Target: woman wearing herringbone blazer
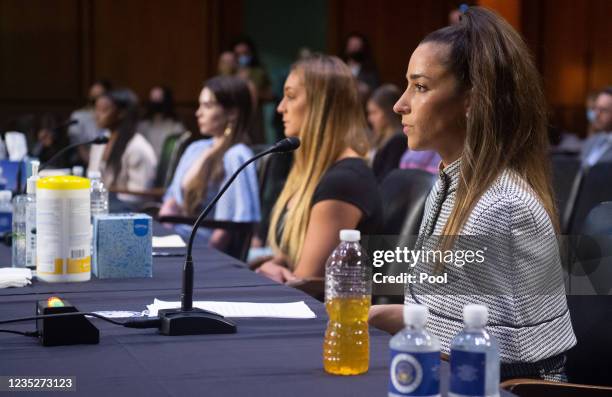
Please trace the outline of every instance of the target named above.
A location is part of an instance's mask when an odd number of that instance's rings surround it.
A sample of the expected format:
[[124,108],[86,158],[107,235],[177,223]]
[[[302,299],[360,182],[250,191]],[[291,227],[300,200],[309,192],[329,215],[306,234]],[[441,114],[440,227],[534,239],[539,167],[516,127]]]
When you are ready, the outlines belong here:
[[[412,54],[407,71],[407,88],[393,109],[401,115],[410,150],[435,150],[442,157],[439,179],[429,195],[415,249],[484,249],[485,262],[480,264],[417,263],[412,271],[433,274],[447,273],[450,281],[444,286],[412,282],[406,287],[405,302],[426,304],[430,312],[428,328],[440,338],[443,353],[449,353],[451,340],[462,327],[462,307],[469,303],[486,304],[490,312],[487,330],[499,340],[502,363],[501,378],[524,377],[564,380],[565,352],[576,344],[563,287],[559,252],[555,236],[558,231],[556,211],[550,186],[546,126],[546,108],[539,76],[524,42],[509,24],[494,13],[478,7],[472,7],[464,11],[459,24],[443,28],[428,35]],[[394,333],[402,327],[401,305],[373,306],[369,323]]]

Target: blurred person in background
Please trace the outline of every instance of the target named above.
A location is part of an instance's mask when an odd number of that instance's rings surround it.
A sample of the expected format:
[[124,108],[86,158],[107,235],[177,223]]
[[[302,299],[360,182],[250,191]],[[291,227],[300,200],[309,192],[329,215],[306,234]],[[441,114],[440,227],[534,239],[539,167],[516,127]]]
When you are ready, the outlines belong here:
[[596,117],[595,108],[595,103],[598,96],[599,92],[590,92],[585,101],[585,107],[587,124],[586,139],[595,133],[595,129],[594,125]]
[[[251,116],[252,104],[248,86],[243,79],[232,76],[217,76],[207,81],[200,94],[199,105],[196,115],[200,133],[212,138],[199,140],[191,144],[182,155],[171,184],[165,194],[163,204],[159,212],[160,217],[176,215],[193,217],[197,216],[214,197],[222,186],[243,163],[253,156],[253,151],[244,143],[248,141],[248,131],[251,126]],[[251,164],[243,171],[220,199],[210,216],[216,220],[239,222],[258,222],[260,218],[259,191],[255,165]],[[221,229],[212,231],[201,228],[198,232],[198,237],[208,242],[211,246],[223,250],[229,242],[230,236],[228,231]],[[191,232],[191,227],[180,225],[174,229],[185,237]]]
[[358,82],[358,90],[363,102],[367,98],[372,91],[379,86],[379,75],[371,52],[371,48],[369,42],[365,36],[357,32],[353,32],[347,36],[343,50],[343,59],[349,67],[352,73],[356,78]]
[[[57,152],[65,147],[69,144],[66,128],[58,128],[61,124],[57,115],[50,113],[44,113],[39,119],[37,124],[37,140],[32,150],[32,155],[40,160],[41,164],[48,162]],[[58,158],[51,164],[52,168],[65,168],[71,166],[70,159],[70,154]]]
[[90,159],[88,171],[100,171],[103,183],[110,190],[119,191],[118,199],[125,202],[137,202],[143,200],[138,196],[129,194],[125,191],[141,192],[151,188],[156,174],[157,160],[153,146],[137,131],[138,119],[138,101],[136,95],[129,89],[116,89],[105,93],[97,98],[95,106],[95,117],[98,128],[110,130],[110,139],[108,143],[103,145],[92,145],[90,152]]
[[[78,123],[69,127],[68,133],[70,144],[81,143],[89,141],[104,134],[104,129],[99,127],[96,122],[94,112],[94,108],[97,98],[108,91],[113,87],[109,80],[101,79],[94,82],[91,86],[88,93],[88,100],[86,105],[82,108],[73,112],[70,116],[70,119],[79,121]],[[78,157],[70,161],[82,164],[87,165],[89,161],[89,154],[90,148],[86,145],[77,148]]]
[[593,108],[594,112],[593,130],[594,134],[588,138],[585,142],[581,153],[581,157],[584,165],[592,166],[599,162],[612,162],[612,85],[604,89],[598,94]]
[[265,131],[262,105],[274,99],[270,79],[268,73],[261,63],[257,50],[253,42],[249,38],[241,37],[234,42],[232,48],[237,60],[238,66],[237,76],[245,79],[250,82],[249,86],[254,100],[253,107],[253,124],[250,130],[251,144],[257,144],[265,143]]
[[152,146],[158,159],[159,159],[162,151],[163,145],[167,137],[173,134],[185,132],[185,128],[176,115],[173,94],[169,88],[161,86],[155,86],[150,90],[149,99],[146,104],[146,111],[144,119],[140,122],[137,129],[149,142]]
[[371,129],[371,145],[370,156],[372,159],[372,169],[379,182],[383,179],[388,172],[399,167],[400,159],[407,147],[407,140],[402,131],[401,119],[393,110],[393,106],[401,96],[400,90],[394,84],[385,84],[375,90],[368,100],[366,108],[368,121]]
[[238,69],[238,64],[236,56],[234,52],[230,51],[225,51],[220,54],[217,67],[217,72],[219,75],[232,76],[236,74]]

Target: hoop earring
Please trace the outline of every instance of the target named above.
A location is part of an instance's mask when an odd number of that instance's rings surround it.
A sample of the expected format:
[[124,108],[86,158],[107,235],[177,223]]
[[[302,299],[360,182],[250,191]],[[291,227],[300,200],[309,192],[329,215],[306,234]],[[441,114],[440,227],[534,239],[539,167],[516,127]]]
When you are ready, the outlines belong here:
[[232,131],[231,123],[230,125],[229,122],[224,131],[224,136],[227,137],[231,135]]

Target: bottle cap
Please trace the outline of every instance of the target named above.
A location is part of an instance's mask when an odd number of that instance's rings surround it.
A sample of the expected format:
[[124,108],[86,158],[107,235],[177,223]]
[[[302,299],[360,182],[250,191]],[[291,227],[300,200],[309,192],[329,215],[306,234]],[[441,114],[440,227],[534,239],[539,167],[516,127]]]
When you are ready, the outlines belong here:
[[77,176],[83,176],[84,172],[84,168],[81,166],[73,166],[72,169],[72,175]]
[[9,190],[0,190],[0,201],[8,201],[10,202],[12,198],[12,192]]
[[403,314],[404,322],[406,326],[424,327],[427,321],[428,313],[428,309],[425,305],[417,304],[405,304],[403,308]]
[[88,170],[87,173],[87,178],[92,179],[97,179],[101,178],[101,172],[98,170]]
[[360,241],[360,239],[361,235],[359,230],[346,229],[340,230],[340,241],[356,242]]
[[486,325],[488,318],[488,311],[487,307],[483,305],[473,304],[469,304],[464,307],[463,312],[464,321],[465,325],[471,328],[482,328]]
[[34,194],[36,191],[36,182],[39,178],[38,174],[39,170],[40,162],[36,160],[32,160],[30,164],[31,164],[32,175],[27,179],[26,192],[28,194]]

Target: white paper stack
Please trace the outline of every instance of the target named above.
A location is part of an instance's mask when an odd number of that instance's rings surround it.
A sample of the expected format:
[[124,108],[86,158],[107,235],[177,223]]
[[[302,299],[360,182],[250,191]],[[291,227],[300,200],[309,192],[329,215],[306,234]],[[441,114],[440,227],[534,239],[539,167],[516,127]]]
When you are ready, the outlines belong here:
[[[263,303],[241,302],[200,301],[193,301],[193,307],[214,312],[226,317],[238,318],[239,317],[261,317],[276,318],[307,319],[316,318],[315,314],[303,301],[286,303]],[[158,310],[176,308],[180,308],[180,302],[172,302],[155,299],[153,304],[147,306],[149,316],[157,316]]]
[[5,268],[0,268],[0,288],[15,287],[22,287],[31,284],[32,275],[32,271],[27,268],[16,268],[9,267]]
[[180,236],[176,234],[165,236],[159,237],[157,236],[153,236],[152,241],[152,248],[182,248],[186,246],[185,242],[183,240]]

